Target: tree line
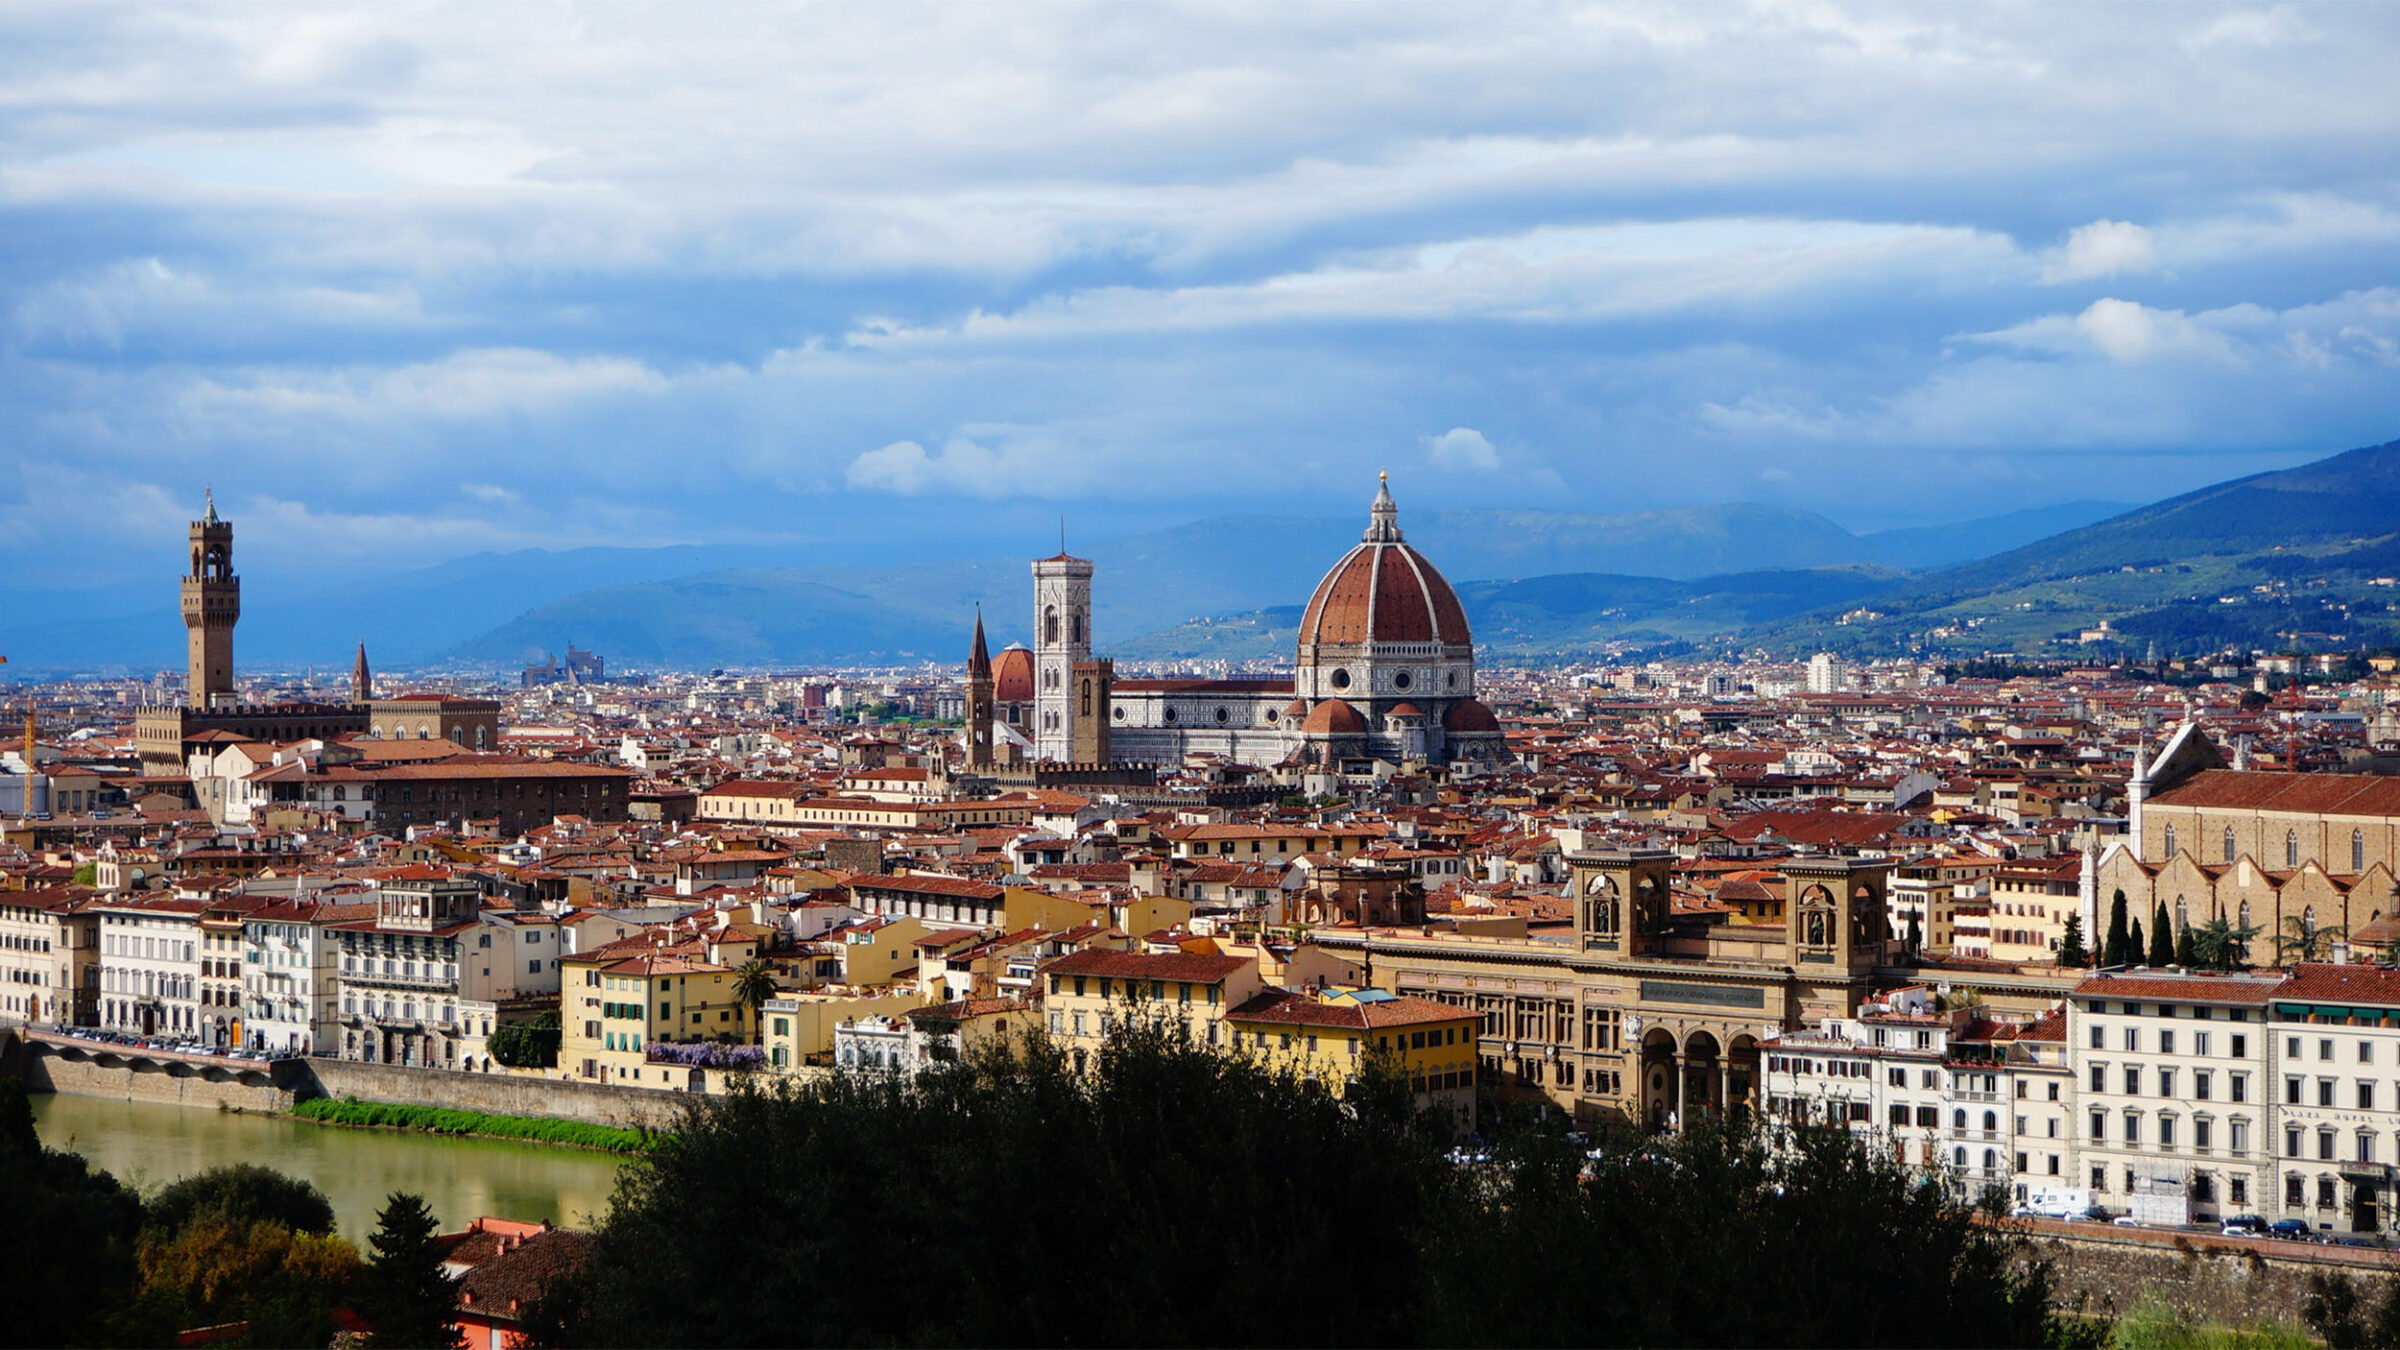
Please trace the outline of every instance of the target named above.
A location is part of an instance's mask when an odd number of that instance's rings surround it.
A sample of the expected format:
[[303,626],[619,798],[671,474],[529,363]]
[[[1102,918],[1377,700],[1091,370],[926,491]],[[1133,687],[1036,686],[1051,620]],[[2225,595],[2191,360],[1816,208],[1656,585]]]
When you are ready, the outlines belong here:
[[43,1146],[23,1083],[0,1079],[0,1200],[8,1209],[0,1241],[0,1345],[172,1346],[181,1331],[226,1328],[216,1343],[240,1346],[323,1346],[332,1342],[347,1312],[372,1332],[365,1341],[376,1348],[453,1346],[451,1288],[442,1266],[435,1219],[418,1196],[399,1193],[389,1198],[365,1254],[336,1234],[332,1205],[314,1185],[250,1163],[221,1166],[168,1185],[147,1199],[76,1154]]

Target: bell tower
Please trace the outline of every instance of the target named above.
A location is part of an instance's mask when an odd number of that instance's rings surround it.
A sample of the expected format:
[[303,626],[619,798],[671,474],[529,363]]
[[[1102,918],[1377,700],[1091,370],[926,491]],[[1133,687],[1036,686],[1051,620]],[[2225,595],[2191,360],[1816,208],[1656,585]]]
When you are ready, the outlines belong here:
[[1075,759],[1076,711],[1075,666],[1092,658],[1090,618],[1093,562],[1061,553],[1032,563],[1035,586],[1035,671],[1034,742],[1036,759],[1067,763]]
[[1578,852],[1567,855],[1573,876],[1578,941],[1584,951],[1625,956],[1652,953],[1660,948],[1668,934],[1671,882],[1677,854],[1664,848]]
[[1870,974],[1878,964],[1888,964],[1896,953],[1888,922],[1887,887],[1893,863],[1886,859],[1816,857],[1786,859],[1779,867],[1787,882],[1787,956],[1802,977],[1818,973],[1848,977]]
[[233,630],[240,616],[240,583],[231,566],[233,527],[217,515],[210,491],[204,516],[190,525],[190,571],[181,584],[181,608],[188,639],[187,703],[194,708],[203,709],[235,701],[232,653]]
[[965,717],[967,762],[971,769],[987,767],[993,763],[994,713],[994,677],[979,607],[978,608],[967,668]]

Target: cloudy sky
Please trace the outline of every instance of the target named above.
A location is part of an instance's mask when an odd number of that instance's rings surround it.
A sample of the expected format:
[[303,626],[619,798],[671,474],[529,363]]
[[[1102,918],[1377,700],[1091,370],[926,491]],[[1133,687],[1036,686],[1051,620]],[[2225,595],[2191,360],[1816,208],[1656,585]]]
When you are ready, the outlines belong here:
[[1385,466],[1404,502],[1622,509],[1753,499],[1818,510],[1855,527],[1948,520],[2073,498],[2143,499],[2400,435],[2400,8],[2389,6],[1306,5],[492,4],[308,7],[78,2],[0,7],[0,553],[104,571],[174,544],[204,484],[243,522],[246,559],[334,567],[529,545],[821,540],[908,553],[1066,515],[1094,533],[1231,511],[1321,514],[1356,510]]

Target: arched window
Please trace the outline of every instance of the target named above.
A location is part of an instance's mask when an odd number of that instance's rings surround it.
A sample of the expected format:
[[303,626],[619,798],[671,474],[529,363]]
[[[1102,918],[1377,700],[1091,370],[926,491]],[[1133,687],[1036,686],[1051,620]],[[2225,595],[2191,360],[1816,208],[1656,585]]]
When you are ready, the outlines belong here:
[[2166,858],[2171,860],[2177,852],[2177,834],[2176,827],[2171,824],[2165,827],[2164,836],[2164,854]]
[[1059,640],[1059,615],[1055,606],[1045,608],[1043,620],[1043,641],[1045,645],[1056,645]]
[[1995,1112],[1987,1110],[1983,1115],[1983,1129],[1988,1132],[1997,1130],[1997,1117]]
[[2296,830],[2287,830],[2285,845],[2285,867],[2294,869],[2300,865],[2300,848]]
[[1085,641],[1084,624],[1084,617],[1079,611],[1071,616],[1070,624],[1071,632],[1071,641],[1075,644],[1080,645]]
[[2234,861],[2237,855],[2235,831],[2232,827],[2226,826],[2222,834],[2222,860],[2229,863]]
[[2354,829],[2351,841],[2351,873],[2362,874],[2365,869],[2365,844],[2362,830]]

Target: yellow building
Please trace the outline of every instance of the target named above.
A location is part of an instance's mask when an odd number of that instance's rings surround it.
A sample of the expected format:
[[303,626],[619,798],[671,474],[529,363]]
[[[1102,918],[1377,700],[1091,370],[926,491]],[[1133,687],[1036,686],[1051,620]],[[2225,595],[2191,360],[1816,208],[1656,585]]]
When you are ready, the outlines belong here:
[[768,1070],[781,1073],[798,1073],[811,1067],[829,1066],[836,1026],[845,1021],[877,1016],[904,1016],[925,1005],[913,985],[869,987],[831,987],[800,991],[787,990],[765,1004],[762,1011],[763,1042]]
[[822,941],[840,942],[841,983],[854,986],[874,986],[916,981],[919,961],[917,940],[930,930],[923,920],[911,917],[882,916],[864,919],[828,934]]
[[[1994,960],[2023,963],[2055,961],[2069,916],[2079,914],[2082,854],[2070,853],[2058,858],[2020,860],[2003,864],[1993,873],[1989,910],[1991,956]],[[2082,934],[2087,951],[2093,946],[2093,934]]]
[[650,1061],[653,1046],[720,1040],[748,1044],[750,1028],[748,1012],[735,996],[733,969],[674,955],[620,955],[604,951],[562,959],[562,1023],[560,1067],[570,1076],[598,1082],[662,1087],[682,1086],[689,1081],[688,1066]]
[[1047,964],[1040,971],[1047,1027],[1052,1040],[1079,1060],[1094,1053],[1134,1015],[1182,1028],[1198,1044],[1225,1046],[1225,1014],[1264,988],[1255,960],[1229,956],[1127,952],[1093,948],[1070,953]]
[[1303,1077],[1338,1087],[1348,1084],[1373,1058],[1385,1056],[1406,1076],[1420,1106],[1450,1112],[1463,1128],[1472,1128],[1481,1015],[1451,1004],[1374,989],[1319,992],[1266,988],[1226,1014],[1232,1048],[1251,1051],[1272,1067],[1289,1067]]

